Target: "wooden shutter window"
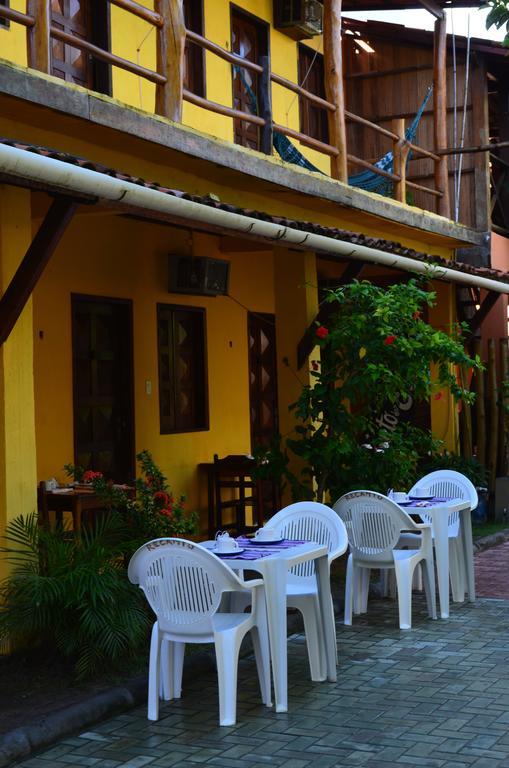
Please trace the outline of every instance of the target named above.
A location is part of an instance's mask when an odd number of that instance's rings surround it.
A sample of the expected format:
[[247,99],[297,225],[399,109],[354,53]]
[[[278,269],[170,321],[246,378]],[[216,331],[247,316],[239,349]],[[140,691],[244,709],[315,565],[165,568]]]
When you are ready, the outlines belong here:
[[[205,50],[191,41],[187,40],[185,45],[184,68],[184,87],[193,93],[197,95],[205,98],[206,94],[205,83]],[[184,10],[185,24],[186,28],[203,36],[204,23],[203,22],[203,0],[184,0]]]
[[205,310],[200,308],[165,305],[157,306],[159,376],[160,434],[205,430],[208,429],[208,411],[206,358]]
[[[298,66],[299,85],[315,95],[325,99],[324,70],[323,56],[307,46],[300,44],[298,48],[299,59]],[[299,97],[300,117],[300,129],[302,133],[325,143],[329,143],[328,123],[326,110],[315,105],[305,98]]]

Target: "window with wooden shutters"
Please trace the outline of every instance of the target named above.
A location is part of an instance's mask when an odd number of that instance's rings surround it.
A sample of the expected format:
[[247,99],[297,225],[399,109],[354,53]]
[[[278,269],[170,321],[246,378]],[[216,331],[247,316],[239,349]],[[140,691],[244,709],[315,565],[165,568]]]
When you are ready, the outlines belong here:
[[[299,80],[299,85],[315,95],[325,99],[324,70],[323,56],[307,46],[299,44],[298,48],[299,54],[298,70]],[[326,143],[329,141],[327,114],[326,110],[317,106],[305,98],[299,97],[300,113],[300,128],[301,132],[311,137]]]
[[[6,18],[2,17],[0,17],[0,28],[7,29],[9,29],[10,25],[10,20]],[[10,0],[0,0],[0,6],[6,7],[10,7]]]
[[205,309],[200,308],[158,304],[157,308],[159,377],[160,433],[164,433],[195,431],[208,429],[208,404],[207,391]]
[[[202,97],[206,96],[205,81],[205,51],[199,46],[187,39],[185,47],[184,68],[184,87],[193,93]],[[203,36],[203,0],[184,0],[184,15],[186,28]]]

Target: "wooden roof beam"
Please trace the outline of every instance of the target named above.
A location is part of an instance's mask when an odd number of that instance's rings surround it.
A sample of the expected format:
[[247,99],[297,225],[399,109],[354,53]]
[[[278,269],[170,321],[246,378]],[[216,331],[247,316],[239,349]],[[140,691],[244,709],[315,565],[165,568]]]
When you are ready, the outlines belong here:
[[432,0],[419,0],[420,4],[427,10],[437,19],[442,19],[445,17],[445,13],[443,9]]
[[487,295],[473,317],[468,321],[469,329],[472,335],[473,335],[477,332],[491,310],[495,305],[501,294],[493,291],[487,294]]
[[[332,304],[326,302],[321,304],[318,313],[303,335],[297,346],[297,365],[298,371],[302,367],[316,345],[316,332],[317,326],[322,325],[327,321],[333,308]],[[361,260],[352,260],[347,265],[342,275],[337,281],[336,286],[345,285],[358,278],[367,263]]]
[[4,343],[8,338],[44,270],[69,224],[78,205],[77,201],[67,196],[57,196],[53,202],[17,270],[0,300],[0,346]]

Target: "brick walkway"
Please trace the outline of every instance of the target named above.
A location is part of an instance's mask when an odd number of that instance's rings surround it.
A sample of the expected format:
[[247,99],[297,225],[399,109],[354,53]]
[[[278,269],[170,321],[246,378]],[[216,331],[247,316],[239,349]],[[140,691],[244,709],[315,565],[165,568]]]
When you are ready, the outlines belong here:
[[509,600],[509,541],[475,555],[476,591],[480,597],[486,597],[501,598]]
[[426,617],[421,596],[415,596],[414,629],[402,633],[397,628],[397,611],[393,601],[371,602],[368,616],[356,619],[351,629],[338,624],[339,667],[337,684],[309,682],[304,637],[296,635],[290,640],[289,714],[277,714],[259,703],[252,658],[241,660],[239,679],[238,725],[227,728],[217,727],[217,686],[213,674],[188,680],[181,700],[164,706],[158,723],[147,722],[145,706],[111,719],[73,737],[65,739],[50,749],[18,764],[27,768],[83,766],[138,768],[188,768],[199,764],[224,768],[332,768],[410,766],[429,766],[433,768],[509,768],[509,602],[481,599],[475,604],[453,605],[450,620],[430,622]]

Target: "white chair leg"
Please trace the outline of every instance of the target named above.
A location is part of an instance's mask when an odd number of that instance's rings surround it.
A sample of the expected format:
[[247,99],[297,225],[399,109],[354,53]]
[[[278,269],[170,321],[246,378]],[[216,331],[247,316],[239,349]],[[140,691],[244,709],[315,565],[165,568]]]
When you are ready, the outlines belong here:
[[175,699],[181,698],[183,670],[185,651],[186,643],[176,642],[173,645],[173,684],[174,688],[173,693]]
[[160,683],[159,688],[160,694],[160,698],[166,701],[172,700],[174,697],[173,661],[173,643],[163,638],[161,642],[160,659]]
[[237,633],[231,632],[222,632],[215,635],[215,644],[218,680],[219,699],[220,725],[225,726],[234,725],[236,721],[236,704],[237,692],[238,658],[241,641],[237,639]]
[[396,560],[394,566],[398,596],[399,618],[400,629],[410,629],[412,618],[412,599],[411,582],[413,574],[410,572],[409,563],[404,561],[402,562]]
[[299,600],[298,608],[301,612],[303,618],[306,641],[311,679],[313,681],[322,681],[326,678],[325,669],[325,660],[324,643],[319,606],[317,598],[307,597],[309,598]]
[[344,624],[350,626],[352,625],[353,602],[354,596],[353,594],[354,590],[354,584],[353,561],[352,555],[350,554],[347,561],[345,585],[344,617]]
[[268,638],[266,630],[260,629],[255,625],[251,631],[251,635],[260,688],[262,701],[267,706],[272,706],[271,697],[270,658]]
[[420,564],[418,564],[414,571],[412,582],[412,589],[421,592],[423,589],[423,582],[421,568]]
[[160,663],[161,637],[159,631],[158,622],[156,621],[153,626],[151,636],[149,663],[148,700],[148,712],[147,716],[149,720],[158,721],[159,711],[160,674]]
[[449,546],[450,578],[453,602],[463,602],[465,598],[465,582],[463,556],[461,549],[460,551],[461,543],[456,539],[449,539]]
[[426,596],[428,611],[429,614],[432,619],[437,619],[436,604],[436,595],[435,576],[433,555],[431,557],[421,561],[421,567],[425,592]]
[[367,568],[361,568],[361,594],[360,607],[359,613],[363,614],[367,613],[367,607],[369,595],[369,588],[371,572],[371,569]]

